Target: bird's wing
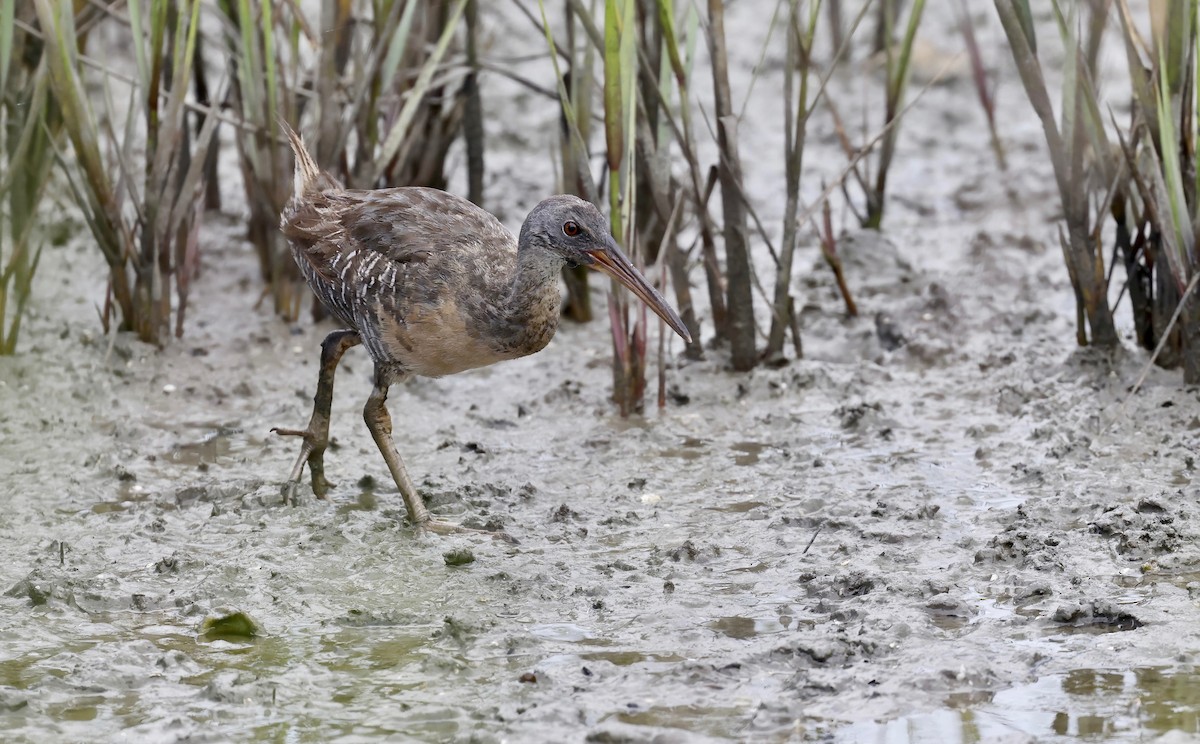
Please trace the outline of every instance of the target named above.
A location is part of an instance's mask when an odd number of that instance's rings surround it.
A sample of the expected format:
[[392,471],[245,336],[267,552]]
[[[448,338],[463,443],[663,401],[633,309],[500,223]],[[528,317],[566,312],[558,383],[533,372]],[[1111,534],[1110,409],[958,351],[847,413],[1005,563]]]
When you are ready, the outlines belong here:
[[468,255],[477,256],[494,252],[515,254],[516,242],[512,235],[495,217],[466,200],[443,191],[427,188],[408,187],[346,193],[354,197],[354,203],[342,216],[342,221],[355,247],[372,251],[398,263],[423,262],[438,254],[433,260],[452,259]]
[[413,306],[436,304],[439,297],[462,296],[467,287],[473,287],[476,295],[485,299],[497,294],[516,268],[516,239],[494,216],[459,197],[434,189],[410,187],[364,191],[332,190],[309,194],[286,213],[281,228],[293,245],[295,256],[311,286],[336,315],[350,322],[366,309],[384,305],[386,312],[405,318]]
[[309,195],[302,203],[293,205],[281,225],[284,235],[295,243],[318,269],[324,268],[340,254],[358,253],[361,260],[372,253],[401,264],[425,262],[433,253],[469,254],[491,258],[515,257],[516,239],[495,217],[466,200],[435,189],[408,187],[365,191],[332,190]]

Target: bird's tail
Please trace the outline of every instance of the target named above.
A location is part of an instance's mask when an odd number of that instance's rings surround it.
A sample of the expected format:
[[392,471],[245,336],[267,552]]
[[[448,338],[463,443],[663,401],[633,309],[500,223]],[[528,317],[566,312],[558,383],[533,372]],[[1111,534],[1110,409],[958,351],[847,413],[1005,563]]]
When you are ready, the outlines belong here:
[[293,199],[299,199],[309,192],[319,190],[318,184],[322,181],[321,172],[308,151],[301,137],[290,126],[287,122],[281,119],[279,123],[287,136],[295,156],[294,186]]

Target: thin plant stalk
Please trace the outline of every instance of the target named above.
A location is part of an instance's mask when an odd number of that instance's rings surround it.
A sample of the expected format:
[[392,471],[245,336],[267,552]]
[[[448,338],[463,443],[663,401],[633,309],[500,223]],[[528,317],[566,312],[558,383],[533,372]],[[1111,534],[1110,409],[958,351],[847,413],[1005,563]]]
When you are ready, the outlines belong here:
[[[1090,343],[1101,348],[1114,348],[1120,344],[1107,296],[1107,287],[1103,253],[1093,236],[1087,179],[1085,175],[1084,152],[1090,146],[1089,135],[1096,136],[1103,128],[1087,121],[1099,107],[1086,100],[1094,89],[1087,82],[1088,71],[1072,21],[1060,21],[1066,47],[1061,128],[1055,116],[1036,49],[1036,43],[1028,0],[994,0],[1026,93],[1042,124],[1063,206],[1065,229],[1060,228],[1060,243],[1077,302],[1077,340],[1081,345]],[[1059,19],[1063,18],[1056,0],[1053,6]]]
[[16,353],[22,322],[41,254],[40,239],[35,233],[39,205],[48,183],[54,154],[51,139],[62,127],[57,110],[48,95],[49,77],[45,58],[32,70],[21,63],[29,36],[15,33],[16,12],[13,4],[7,2],[0,9],[0,356]]
[[[291,183],[291,163],[286,145],[274,135],[277,120],[295,121],[296,100],[289,84],[295,77],[288,63],[279,56],[286,51],[276,45],[275,0],[268,0],[260,5],[249,0],[217,0],[227,26],[226,39],[235,106],[244,125],[236,139],[248,209],[247,238],[256,251],[261,275],[265,285],[264,297],[270,297],[275,312],[287,320],[299,318],[301,301],[305,295],[298,272],[278,228],[279,215],[287,200]],[[323,65],[326,58],[318,56]]]
[[479,79],[480,69],[479,64],[478,39],[479,29],[478,12],[479,0],[469,0],[465,11],[466,27],[466,52],[469,71],[463,83],[465,102],[463,127],[467,153],[468,189],[468,199],[478,205],[483,206],[484,149],[484,116]]
[[731,361],[736,371],[748,371],[756,365],[758,360],[755,342],[755,326],[746,209],[739,194],[742,175],[737,142],[737,122],[733,112],[725,37],[723,0],[709,0],[708,42],[712,64],[719,151],[721,155],[718,170],[721,184],[726,260],[728,323],[727,331],[731,346]]
[[[687,166],[687,182],[695,213],[698,218],[702,259],[715,336],[719,341],[728,338],[728,316],[726,298],[726,282],[716,250],[715,229],[708,211],[708,196],[711,192],[699,163],[692,116],[691,81],[692,63],[699,19],[694,7],[689,6],[686,18],[686,45],[681,45],[675,24],[674,0],[658,0],[660,26],[679,97],[680,127],[673,131]],[[693,332],[695,348],[692,356],[699,356],[700,335]],[[680,283],[678,275],[675,279],[677,289]]]
[[995,116],[995,92],[994,85],[990,84],[966,0],[959,0],[958,13],[958,25],[966,46],[971,66],[973,83],[988,125],[991,145],[998,165],[1001,170],[1007,170],[1007,158],[997,127]]
[[765,353],[767,360],[773,360],[782,356],[786,333],[792,326],[790,312],[793,302],[791,292],[791,273],[797,239],[800,184],[808,119],[811,112],[808,87],[812,47],[821,6],[820,0],[809,2],[806,22],[802,16],[799,0],[790,0],[787,21],[784,78],[785,187],[786,191],[783,230],[774,293],[774,310]]
[[[589,168],[589,148],[591,125],[592,70],[594,66],[595,50],[591,43],[578,44],[576,38],[576,15],[570,3],[564,2],[564,15],[567,34],[566,56],[570,61],[570,67],[565,73],[562,89],[568,98],[561,105],[560,129],[561,177],[560,191],[573,194],[600,206],[596,187]],[[593,317],[589,281],[590,272],[586,266],[564,266],[563,275],[567,290],[563,313],[565,317],[580,323],[591,321]],[[574,117],[568,117],[567,109],[578,112]]]
[[[624,244],[631,259],[636,262],[638,254],[633,221],[636,195],[636,168],[635,145],[637,108],[635,83],[637,70],[636,21],[636,0],[612,0],[605,5],[604,46],[604,113],[611,230],[614,236]],[[645,357],[646,323],[644,313],[636,313],[631,321],[631,304],[614,281],[608,298],[614,351],[613,366],[614,397],[622,416],[641,410],[645,387]]]
[[847,282],[842,262],[837,250],[837,241],[833,229],[831,204],[827,199],[822,202],[822,222],[819,234],[822,256],[834,275],[837,286],[845,304],[846,312],[849,317],[858,317],[858,309]]
[[393,125],[380,146],[380,152],[374,163],[369,182],[377,184],[386,171],[389,163],[400,154],[403,145],[408,148],[413,146],[408,134],[426,93],[430,90],[434,74],[456,34],[458,23],[466,7],[467,0],[455,0],[438,36],[435,44],[426,61],[421,67],[411,90]]
[[[886,21],[886,35],[884,42],[886,86],[885,107],[885,127],[895,121],[903,105],[906,90],[911,71],[911,55],[917,32],[924,10],[925,0],[914,0],[907,22],[903,39],[897,48],[892,39],[893,32],[892,24],[898,14],[892,6],[901,0],[883,0],[882,18]],[[866,193],[867,206],[864,227],[874,229],[881,228],[884,211],[887,180],[899,133],[899,127],[890,126],[881,143],[874,184]]]

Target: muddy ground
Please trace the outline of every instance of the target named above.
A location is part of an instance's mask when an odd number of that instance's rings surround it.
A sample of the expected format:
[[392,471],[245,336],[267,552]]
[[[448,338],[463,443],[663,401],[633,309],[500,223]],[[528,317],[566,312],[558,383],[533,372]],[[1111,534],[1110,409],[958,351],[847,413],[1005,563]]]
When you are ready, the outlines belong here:
[[[999,79],[999,117],[1011,170],[999,172],[961,58],[912,110],[896,157],[884,234],[863,233],[840,206],[841,247],[862,317],[848,320],[811,236],[805,236],[796,271],[806,356],[781,368],[732,374],[721,349],[688,363],[670,343],[667,410],[623,421],[608,402],[610,345],[604,325],[566,326],[543,354],[492,368],[395,389],[390,399],[399,449],[433,510],[465,524],[503,528],[520,542],[416,536],[359,415],[371,382],[364,352],[351,352],[339,376],[327,470],[338,486],[329,502],[281,503],[280,488],[297,448],[269,431],[307,420],[320,341],[332,325],[284,324],[259,307],[255,261],[243,241],[237,182],[225,183],[227,212],[206,222],[204,272],[195,289],[186,337],[162,351],[99,330],[104,268],[85,235],[46,251],[19,357],[0,360],[0,608],[0,737],[8,741],[704,741],[923,741],[1188,740],[1198,725],[1200,515],[1193,486],[1200,408],[1176,372],[1151,371],[1143,391],[1121,406],[1147,357],[1132,345],[1113,359],[1073,348],[1073,299],[1056,241],[1058,201],[1039,129],[1007,59],[990,3],[975,11],[982,45]],[[497,78],[488,89],[489,203],[512,227],[552,184],[553,104]],[[749,194],[777,243],[782,210],[780,40],[771,41],[742,125]],[[744,92],[767,30],[756,2],[729,3],[735,84]],[[827,116],[814,118],[804,180],[810,199],[845,166]],[[923,32],[930,43],[914,92],[960,47],[952,15],[931,7]],[[877,72],[859,56],[830,86],[850,113]],[[527,21],[509,11],[490,18],[498,48],[542,43]],[[206,623],[244,612],[262,631],[254,640]],[[446,554],[469,549],[475,562],[452,567]],[[1056,45],[1048,18],[1040,18],[1049,59]],[[759,241],[755,258],[767,278],[770,260]],[[543,60],[521,71],[548,80]]]

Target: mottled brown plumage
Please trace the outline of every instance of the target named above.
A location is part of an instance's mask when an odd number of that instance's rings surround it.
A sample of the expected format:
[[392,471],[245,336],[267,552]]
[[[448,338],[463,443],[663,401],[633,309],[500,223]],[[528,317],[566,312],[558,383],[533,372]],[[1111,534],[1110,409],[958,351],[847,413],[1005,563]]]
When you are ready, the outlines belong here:
[[305,278],[321,300],[341,322],[359,331],[374,360],[385,363],[393,377],[446,375],[533,353],[547,345],[557,327],[559,296],[552,261],[528,260],[520,267],[516,240],[494,217],[460,198],[434,189],[404,188],[369,191],[328,190],[307,194],[284,213],[282,228]]
[[389,385],[415,375],[438,377],[534,353],[545,347],[557,329],[560,299],[558,276],[566,263],[594,265],[628,286],[685,339],[689,335],[676,313],[632,266],[609,236],[603,216],[591,204],[570,195],[546,198],[528,215],[518,241],[493,215],[450,193],[424,188],[347,190],[313,163],[300,138],[288,130],[297,161],[293,196],[281,216],[281,229],[307,282],[326,307],[348,330],[336,331],[325,340],[313,415],[306,430],[276,430],[305,439],[287,486],[293,496],[306,463],[310,468],[314,493],[323,499],[329,486],[322,472],[334,373],[344,351],[362,342],[375,362],[375,387],[363,415],[407,505],[410,519],[419,526],[448,528],[430,520],[394,447],[385,401]]

